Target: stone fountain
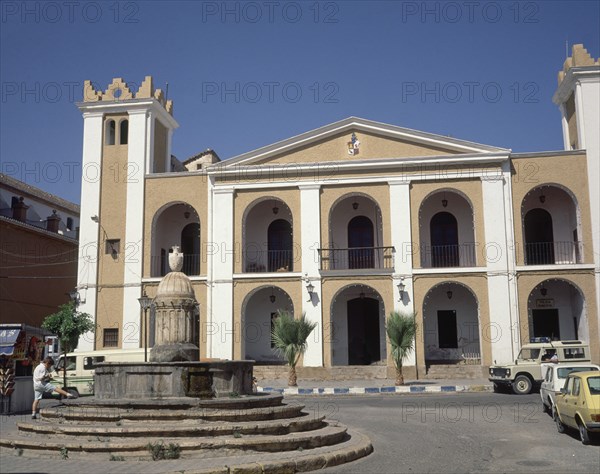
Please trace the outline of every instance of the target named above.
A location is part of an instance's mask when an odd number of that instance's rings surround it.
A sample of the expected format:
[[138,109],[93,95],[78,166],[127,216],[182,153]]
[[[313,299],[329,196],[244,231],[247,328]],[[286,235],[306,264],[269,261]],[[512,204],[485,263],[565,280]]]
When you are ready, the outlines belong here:
[[129,473],[147,470],[138,462],[156,459],[159,452],[179,459],[168,462],[162,470],[190,473],[277,472],[304,472],[346,463],[370,454],[373,449],[369,439],[334,420],[327,420],[319,410],[312,414],[303,411],[304,404],[284,404],[282,394],[252,393],[253,361],[200,361],[194,312],[197,304],[189,277],[180,272],[183,257],[176,248],[170,261],[172,271],[161,280],[155,299],[156,308],[155,343],[148,362],[99,364],[95,371],[95,396],[63,401],[61,405],[41,408],[41,420],[17,421],[17,433],[0,433],[0,455],[39,459],[40,451],[45,458],[63,459],[73,470],[97,461],[119,460],[134,463],[125,465]]
[[169,256],[170,272],[160,281],[155,299],[155,343],[150,352],[150,362],[112,363],[98,364],[95,373],[94,390],[96,399],[118,399],[123,398],[136,399],[172,397],[190,397],[206,399],[227,396],[233,393],[240,395],[252,394],[253,361],[199,361],[198,333],[195,329],[199,323],[195,320],[195,309],[198,305],[191,282],[188,276],[181,272],[184,257],[177,247],[173,247],[173,251]]

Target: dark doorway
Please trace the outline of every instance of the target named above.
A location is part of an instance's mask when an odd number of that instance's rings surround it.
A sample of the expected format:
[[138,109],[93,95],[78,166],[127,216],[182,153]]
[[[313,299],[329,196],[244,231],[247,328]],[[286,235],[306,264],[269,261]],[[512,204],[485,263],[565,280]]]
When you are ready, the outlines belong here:
[[438,326],[438,330],[439,348],[458,348],[457,328],[456,319],[456,310],[437,310]]
[[184,227],[181,233],[181,249],[184,254],[183,266],[182,271],[187,275],[200,275],[200,225],[197,223],[190,223]]
[[292,254],[293,244],[292,227],[291,223],[283,219],[276,219],[268,227],[268,272],[285,271],[293,271],[293,264]]
[[352,269],[369,268],[374,268],[374,231],[372,222],[367,216],[355,216],[348,224],[348,268]]
[[558,309],[532,309],[533,331],[533,337],[548,337],[555,340],[560,340],[559,316]]
[[540,208],[529,210],[525,216],[524,222],[525,232],[525,254],[526,259],[525,263],[528,265],[535,265],[554,264],[555,260],[554,254],[553,227],[552,218],[549,212]]
[[430,227],[432,267],[455,267],[459,266],[458,228],[456,219],[451,213],[445,212],[439,212],[433,216],[430,222]]
[[379,317],[379,301],[372,298],[362,297],[364,298],[356,298],[348,301],[347,306],[348,340],[348,365],[367,365],[380,360]]

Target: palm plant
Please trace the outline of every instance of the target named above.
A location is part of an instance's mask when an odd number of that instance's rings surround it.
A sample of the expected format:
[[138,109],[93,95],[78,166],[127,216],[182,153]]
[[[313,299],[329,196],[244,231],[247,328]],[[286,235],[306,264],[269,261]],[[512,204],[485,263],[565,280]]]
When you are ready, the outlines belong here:
[[316,323],[312,323],[307,320],[304,312],[300,318],[295,319],[293,315],[287,311],[278,310],[273,324],[272,337],[275,348],[275,352],[284,357],[289,365],[288,386],[297,386],[296,364],[307,348],[307,338],[316,326]]
[[415,317],[415,313],[402,313],[394,311],[390,313],[387,323],[386,332],[392,348],[391,354],[396,368],[396,385],[404,385],[403,366],[403,362],[410,354],[414,348],[414,341],[417,330],[417,325]]

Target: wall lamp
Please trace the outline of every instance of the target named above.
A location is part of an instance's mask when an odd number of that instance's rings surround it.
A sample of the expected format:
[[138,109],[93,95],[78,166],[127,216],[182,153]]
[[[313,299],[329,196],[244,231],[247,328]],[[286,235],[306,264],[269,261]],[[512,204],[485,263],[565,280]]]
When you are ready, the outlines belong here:
[[399,283],[397,285],[399,293],[399,300],[397,301],[403,301],[404,293],[406,287],[404,283],[404,278],[401,278]]
[[305,280],[306,284],[306,289],[308,293],[309,296],[309,300],[307,301],[312,301],[312,299],[314,291],[314,286],[308,278],[307,276]]

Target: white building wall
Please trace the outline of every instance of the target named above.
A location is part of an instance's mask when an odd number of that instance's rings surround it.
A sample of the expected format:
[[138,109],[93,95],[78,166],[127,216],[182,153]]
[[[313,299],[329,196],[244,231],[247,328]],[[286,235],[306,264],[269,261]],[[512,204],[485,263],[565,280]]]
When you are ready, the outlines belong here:
[[303,287],[302,309],[309,321],[318,324],[308,338],[308,344],[303,361],[305,366],[319,367],[323,365],[323,347],[324,341],[323,310],[321,299],[322,289],[319,268],[319,262],[317,250],[321,247],[321,242],[320,189],[320,185],[305,185],[300,187],[301,209],[300,221],[302,225],[301,230],[302,272],[314,287],[312,298],[307,294],[306,281],[299,282]]
[[[213,207],[211,227],[212,239],[212,246],[209,253],[212,276],[209,286],[212,290],[208,311],[208,319],[207,336],[210,340],[207,347],[209,351],[208,357],[227,359],[233,359],[234,330],[233,323],[233,282],[232,278],[235,258],[233,218],[234,192],[233,188],[214,188],[212,197]],[[242,328],[237,328],[239,332]]]
[[148,141],[148,110],[142,109],[129,112],[128,168],[135,172],[128,174],[127,183],[126,212],[125,218],[126,222],[125,246],[123,246],[124,272],[124,279],[122,331],[122,345],[123,349],[140,347],[141,328],[139,328],[140,310],[138,299],[142,295],[141,286],[143,255],[144,203],[144,197],[146,166],[146,160],[151,146],[148,142],[153,143],[153,140]]
[[510,302],[514,296],[511,292],[510,265],[513,250],[509,245],[507,229],[511,222],[505,206],[510,195],[507,188],[507,181],[511,178],[507,172],[503,173],[499,170],[497,176],[482,179],[482,186],[484,209],[484,222],[485,242],[484,255],[486,263],[488,288],[490,328],[483,328],[482,334],[491,339],[492,353],[492,360],[500,364],[510,362],[513,358],[513,325],[518,320],[518,316]]
[[[405,181],[391,181],[389,185],[390,195],[391,232],[392,244],[395,249],[394,272],[392,280],[394,299],[394,310],[404,313],[411,313],[415,311],[414,304],[412,270],[412,255],[413,251],[411,229],[410,190],[410,183]],[[415,366],[416,351],[414,349],[403,363],[407,366]],[[405,286],[404,293],[400,299],[398,285],[401,281]]]
[[[100,199],[100,165],[102,157],[103,113],[98,113],[84,113],[84,132],[83,141],[81,218],[80,226],[78,274],[77,286],[79,290],[81,301],[79,311],[90,314],[95,322],[96,317],[98,256],[99,225],[90,218],[99,215]],[[94,336],[91,332],[80,337],[78,348],[81,351],[95,350]]]

